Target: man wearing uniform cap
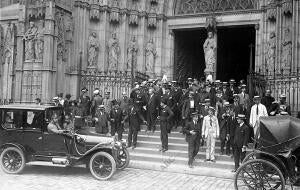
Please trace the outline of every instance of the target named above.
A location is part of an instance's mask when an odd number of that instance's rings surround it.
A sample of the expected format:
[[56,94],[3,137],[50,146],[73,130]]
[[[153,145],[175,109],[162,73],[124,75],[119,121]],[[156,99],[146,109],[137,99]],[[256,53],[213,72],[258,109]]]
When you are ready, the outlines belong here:
[[253,101],[254,99],[255,104],[251,107],[250,118],[249,123],[252,128],[253,126],[254,133],[254,137],[255,137],[258,125],[259,125],[259,118],[262,116],[268,116],[267,110],[265,106],[262,104],[260,102],[261,99],[260,96],[254,96]]
[[202,129],[203,140],[204,139],[205,139],[207,147],[206,152],[206,160],[204,161],[210,161],[215,162],[215,141],[219,136],[219,125],[217,117],[214,115],[215,110],[213,107],[209,107],[209,115],[205,116],[203,120]]
[[287,112],[289,116],[290,114],[291,116],[291,111],[290,107],[287,103],[286,100],[286,96],[285,94],[281,94],[280,96],[280,100],[279,105],[280,112]]
[[110,97],[110,92],[109,91],[105,92],[105,93],[103,101],[103,104],[105,108],[105,112],[107,112],[109,114],[112,107],[112,99]]
[[245,123],[245,119],[246,119],[245,115],[241,114],[238,114],[237,119],[238,124],[237,125],[235,130],[234,141],[234,156],[235,168],[233,171],[234,173],[238,169],[240,164],[243,160],[245,157],[246,153],[246,149],[249,137],[249,129],[247,125]]
[[186,136],[186,140],[188,144],[188,163],[189,167],[193,167],[193,165],[192,165],[195,158],[198,153],[200,147],[201,133],[202,132],[201,127],[202,127],[200,122],[198,120],[198,114],[199,113],[195,112],[191,114],[192,118],[193,119],[189,122],[188,122],[186,126],[184,127],[183,132]]

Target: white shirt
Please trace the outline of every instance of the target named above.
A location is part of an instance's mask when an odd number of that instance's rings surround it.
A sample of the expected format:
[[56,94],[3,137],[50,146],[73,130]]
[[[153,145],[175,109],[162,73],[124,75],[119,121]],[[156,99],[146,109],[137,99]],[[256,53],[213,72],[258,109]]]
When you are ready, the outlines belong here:
[[[258,125],[259,119],[262,116],[268,116],[267,110],[266,108],[263,104],[259,103],[258,105],[256,104],[251,107],[251,110],[249,124],[253,127],[255,127],[257,123]],[[257,106],[258,108],[258,115],[257,112]]]
[[194,108],[194,100],[190,100],[190,108]]

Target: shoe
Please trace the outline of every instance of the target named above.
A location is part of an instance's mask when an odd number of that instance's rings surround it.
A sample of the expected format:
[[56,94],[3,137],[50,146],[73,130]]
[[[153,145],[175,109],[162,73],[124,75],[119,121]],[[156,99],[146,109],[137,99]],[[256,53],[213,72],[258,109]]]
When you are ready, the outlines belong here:
[[159,151],[161,152],[163,149],[164,148],[160,148]]
[[236,171],[236,169],[232,170],[233,173],[237,172]]
[[216,160],[211,160],[211,162],[216,163]]
[[190,167],[188,168],[193,168],[193,165],[191,164],[187,165]]
[[133,147],[132,145],[132,150],[136,148],[135,144]]
[[169,149],[162,149],[162,152],[165,152]]
[[204,162],[206,162],[210,161],[210,159],[205,159]]

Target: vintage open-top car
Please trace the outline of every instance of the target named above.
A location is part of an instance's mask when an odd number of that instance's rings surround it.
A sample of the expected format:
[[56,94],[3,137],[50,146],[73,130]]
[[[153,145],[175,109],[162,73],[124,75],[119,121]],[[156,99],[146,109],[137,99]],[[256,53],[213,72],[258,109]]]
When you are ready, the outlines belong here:
[[299,182],[300,173],[300,120],[290,116],[276,116],[272,117],[261,117],[258,129],[254,141],[255,149],[243,159],[243,163],[235,173],[235,189],[241,190],[242,189],[258,189],[273,190],[277,189],[284,190],[286,184],[295,185]]
[[105,180],[111,178],[117,169],[123,169],[127,167],[129,163],[129,154],[126,148],[126,144],[125,140],[119,141],[114,137],[110,137],[102,136],[94,132],[93,128],[82,128],[79,130],[69,131],[65,131],[61,134],[57,134],[48,132],[47,127],[53,114],[60,116],[61,121],[63,118],[63,108],[50,105],[36,105],[13,104],[0,106],[0,120],[1,124],[0,129],[0,164],[2,169],[7,173],[13,174],[20,173],[24,168],[27,163],[35,161],[43,161],[66,166],[67,167],[84,164],[87,166],[94,177],[100,180]]

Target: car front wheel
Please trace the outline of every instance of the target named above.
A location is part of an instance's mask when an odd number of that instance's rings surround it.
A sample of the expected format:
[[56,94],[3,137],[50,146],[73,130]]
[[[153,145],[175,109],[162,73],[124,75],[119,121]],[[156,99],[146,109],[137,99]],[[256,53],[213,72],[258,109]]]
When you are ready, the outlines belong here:
[[5,149],[4,149],[0,156],[1,166],[4,172],[11,174],[16,174],[22,172],[25,166],[25,157],[23,152],[19,149],[15,147],[9,147]]
[[105,152],[96,152],[91,158],[89,164],[90,171],[91,173],[96,179],[101,180],[106,180],[112,177],[116,170],[116,163],[113,157],[109,154]]
[[127,149],[125,148],[119,151],[119,152],[117,164],[117,168],[121,170],[125,168],[129,165],[130,159],[129,153]]

